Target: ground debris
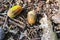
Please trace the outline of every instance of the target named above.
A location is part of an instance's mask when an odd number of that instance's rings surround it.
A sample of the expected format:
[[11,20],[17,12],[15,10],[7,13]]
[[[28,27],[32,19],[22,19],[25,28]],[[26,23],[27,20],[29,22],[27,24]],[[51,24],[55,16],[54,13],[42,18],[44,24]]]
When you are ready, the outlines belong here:
[[[56,37],[55,37],[55,33],[57,33],[57,35],[60,35],[59,31],[60,32],[60,12],[59,12],[59,4],[58,4],[58,0],[0,0],[0,25],[3,29],[5,33],[5,35],[3,40],[54,40]],[[14,19],[12,19],[7,16],[7,13],[10,8],[16,5],[21,5],[22,7],[24,9],[22,10],[21,14],[17,15]],[[29,11],[33,10],[33,8],[36,14],[36,22],[34,24],[31,25],[28,23],[28,21],[27,21],[27,15]],[[53,33],[54,35],[52,35]],[[45,37],[43,38],[43,36]],[[47,33],[46,32],[47,31]],[[51,31],[49,32],[49,31]],[[46,38],[44,39],[44,38]],[[48,36],[48,37],[47,37]],[[58,36],[59,37],[59,36]],[[50,38],[50,39],[49,39]]]

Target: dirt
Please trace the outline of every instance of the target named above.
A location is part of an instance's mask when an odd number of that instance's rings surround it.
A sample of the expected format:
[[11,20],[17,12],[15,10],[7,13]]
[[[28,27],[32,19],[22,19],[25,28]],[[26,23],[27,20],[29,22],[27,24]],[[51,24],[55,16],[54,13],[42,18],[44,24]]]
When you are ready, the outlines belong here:
[[[44,32],[43,32],[43,28],[42,28],[43,26],[42,27],[39,27],[41,25],[41,22],[40,21],[44,16],[43,15],[46,14],[47,18],[50,20],[51,23],[51,25],[49,25],[50,26],[52,25],[52,28],[53,30],[52,31],[54,31],[58,37],[58,38],[60,38],[60,36],[57,35],[60,35],[60,33],[59,33],[60,32],[60,26],[59,25],[60,25],[60,13],[59,10],[60,10],[59,8],[59,5],[58,5],[59,4],[59,1],[55,0],[52,1],[51,0],[48,3],[46,3],[46,0],[0,0],[0,27],[2,27],[3,30],[4,30],[4,33],[5,35],[0,35],[4,37],[2,40],[41,40],[41,38]],[[21,14],[17,15],[14,19],[12,19],[7,16],[7,13],[10,8],[13,7],[14,5],[21,5],[23,9],[23,11],[21,12]],[[31,25],[27,22],[27,13],[33,9],[35,10],[37,17],[36,22],[33,25]],[[0,34],[3,32],[0,33]],[[42,21],[43,22],[43,21]],[[59,32],[58,31],[59,31]]]

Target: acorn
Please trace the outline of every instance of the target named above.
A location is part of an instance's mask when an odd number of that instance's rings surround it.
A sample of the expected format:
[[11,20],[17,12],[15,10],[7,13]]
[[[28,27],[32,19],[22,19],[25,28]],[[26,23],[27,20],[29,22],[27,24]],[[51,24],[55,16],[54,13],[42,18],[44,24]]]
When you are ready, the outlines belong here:
[[28,11],[27,18],[27,22],[31,25],[33,25],[36,21],[36,14],[34,10],[33,10],[29,12]]
[[7,15],[8,16],[11,18],[13,18],[21,13],[22,9],[22,6],[18,5],[16,5],[14,6],[8,10]]

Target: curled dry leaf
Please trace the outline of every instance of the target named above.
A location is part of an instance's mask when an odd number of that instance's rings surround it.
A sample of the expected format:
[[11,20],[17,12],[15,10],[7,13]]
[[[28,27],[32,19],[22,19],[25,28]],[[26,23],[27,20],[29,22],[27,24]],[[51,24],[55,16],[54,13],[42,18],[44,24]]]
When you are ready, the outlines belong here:
[[41,19],[40,23],[41,21],[41,25],[43,28],[43,34],[41,40],[57,40],[56,34],[54,33],[52,27],[51,22],[48,18],[46,14],[43,15],[45,16]]

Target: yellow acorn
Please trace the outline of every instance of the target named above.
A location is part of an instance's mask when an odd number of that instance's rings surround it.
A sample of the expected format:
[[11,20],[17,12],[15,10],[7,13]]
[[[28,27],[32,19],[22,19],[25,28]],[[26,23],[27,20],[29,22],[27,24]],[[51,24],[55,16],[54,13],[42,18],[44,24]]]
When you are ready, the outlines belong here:
[[16,5],[14,6],[8,10],[7,14],[10,18],[14,18],[16,16],[21,13],[22,9],[22,7],[18,5]]
[[30,25],[33,25],[36,21],[36,14],[34,10],[31,10],[33,11],[28,12],[27,16],[27,20]]

